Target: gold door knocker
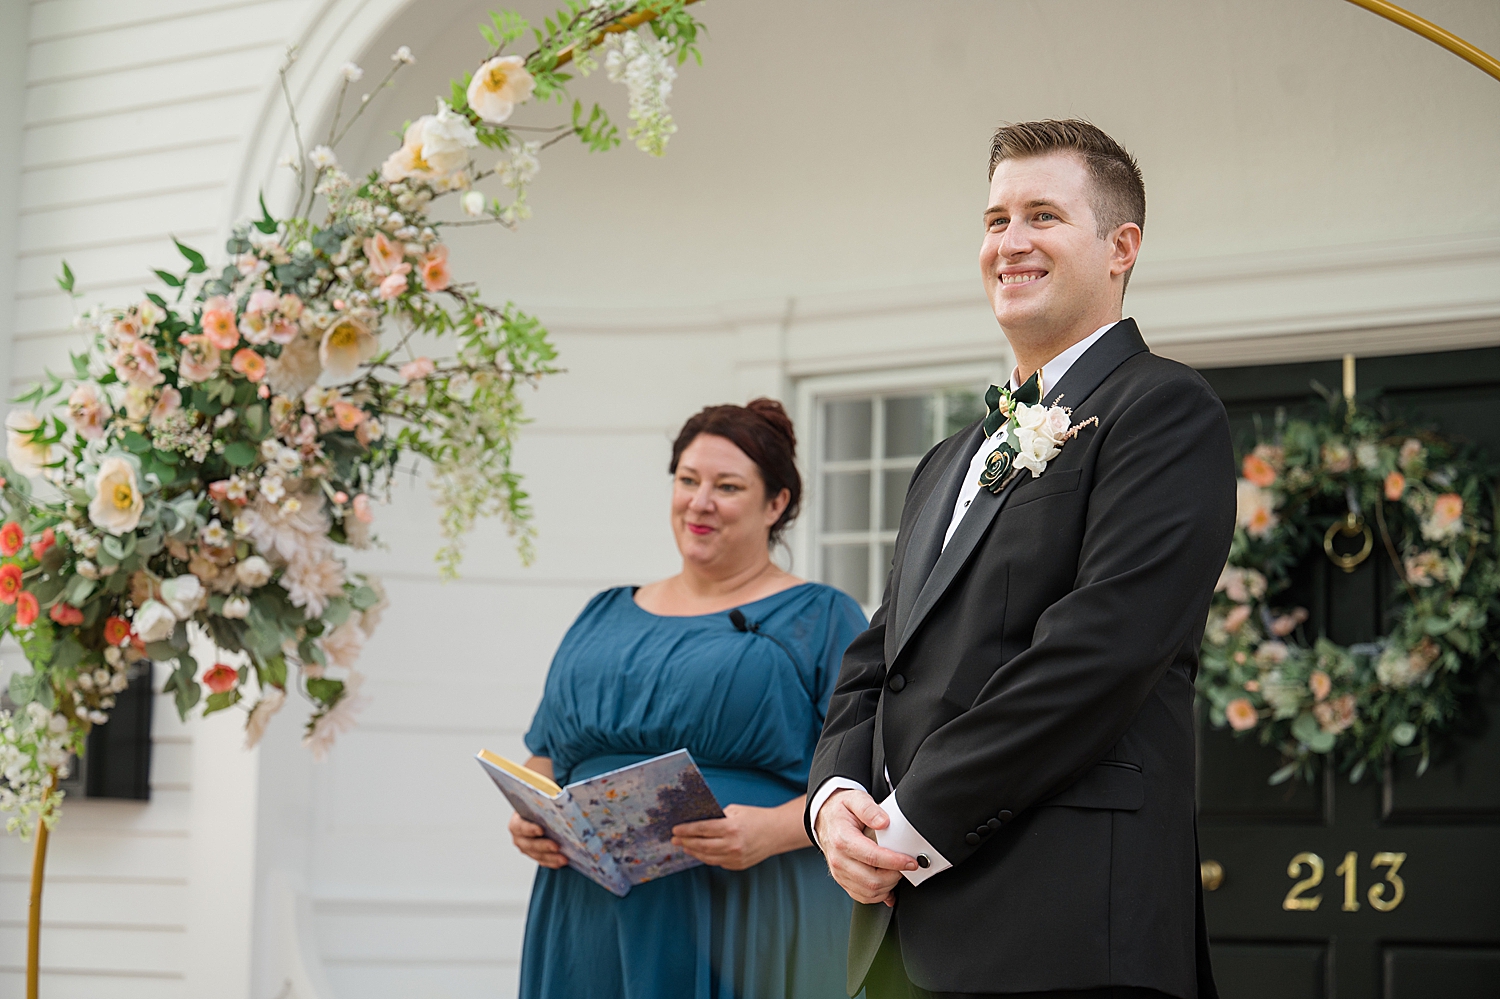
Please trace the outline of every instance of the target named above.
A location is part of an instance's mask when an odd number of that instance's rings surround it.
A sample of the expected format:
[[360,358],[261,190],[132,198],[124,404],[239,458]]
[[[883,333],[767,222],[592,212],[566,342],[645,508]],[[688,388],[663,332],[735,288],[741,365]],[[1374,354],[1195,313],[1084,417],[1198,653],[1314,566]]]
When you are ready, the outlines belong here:
[[[1343,520],[1331,524],[1324,536],[1323,547],[1328,559],[1348,574],[1369,557],[1373,549],[1373,534],[1370,528],[1357,513],[1350,511]],[[1333,541],[1336,534],[1353,537],[1363,534],[1363,544],[1358,552],[1351,554],[1340,553],[1335,550]]]

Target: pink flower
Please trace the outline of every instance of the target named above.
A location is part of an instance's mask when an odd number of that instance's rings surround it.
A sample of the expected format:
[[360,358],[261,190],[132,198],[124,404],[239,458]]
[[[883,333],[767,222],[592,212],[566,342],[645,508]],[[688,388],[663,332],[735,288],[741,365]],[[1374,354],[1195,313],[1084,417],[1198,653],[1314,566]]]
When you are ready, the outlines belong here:
[[403,364],[397,372],[403,381],[409,382],[415,379],[424,378],[433,373],[435,369],[435,364],[430,358],[424,356]]
[[245,347],[236,352],[232,360],[232,368],[251,382],[259,382],[264,378],[267,368],[264,358],[258,353],[249,347]]
[[250,295],[246,307],[247,313],[263,314],[272,312],[278,309],[280,302],[280,297],[273,290],[262,288],[256,290]]
[[211,497],[215,500],[222,503],[226,500],[230,482],[227,478],[209,483],[208,488]]
[[304,305],[300,297],[293,293],[286,293],[281,296],[277,307],[279,312],[288,319],[296,320],[302,313]]
[[103,438],[105,430],[104,424],[109,414],[106,405],[94,384],[85,382],[77,386],[68,398],[68,412],[74,427],[81,436],[93,440]]
[[153,425],[158,425],[181,409],[182,399],[181,394],[176,388],[168,387],[162,390],[161,394],[151,412],[149,420]]
[[161,383],[165,380],[160,371],[158,354],[154,346],[143,340],[131,340],[127,349],[122,344],[122,349],[115,355],[112,364],[118,376],[125,382],[144,388],[149,388]]
[[1252,611],[1248,604],[1236,604],[1226,615],[1224,623],[1224,631],[1231,633],[1236,632],[1248,619]]
[[1404,494],[1406,483],[1405,477],[1401,472],[1393,471],[1384,479],[1384,493],[1386,500],[1394,502],[1400,500]]
[[401,242],[388,239],[384,233],[377,232],[373,237],[365,240],[363,247],[371,272],[379,276],[385,276],[395,273],[397,268],[402,265],[405,254],[405,245]]
[[369,525],[373,520],[373,513],[370,508],[370,504],[369,497],[365,494],[359,494],[354,498],[353,505],[353,510],[354,516],[361,522]]
[[442,291],[451,285],[451,273],[448,266],[448,249],[445,245],[439,244],[432,247],[422,259],[421,274],[423,285],[428,291]]
[[1346,694],[1330,701],[1324,701],[1313,706],[1313,713],[1323,731],[1336,734],[1348,728],[1355,719],[1356,707],[1354,694]]
[[53,528],[49,527],[44,529],[40,536],[30,544],[34,558],[40,561],[44,554],[55,545],[55,533]]
[[191,382],[204,382],[219,371],[221,360],[219,351],[205,335],[188,335],[179,338],[184,350],[179,359],[179,377],[183,380]]
[[289,344],[295,339],[299,332],[299,326],[295,321],[282,317],[275,319],[271,327],[270,338],[273,342],[283,345]]
[[1298,607],[1286,614],[1278,616],[1273,619],[1270,628],[1271,633],[1277,637],[1285,637],[1295,630],[1297,626],[1307,620],[1309,614],[1305,608]]
[[410,264],[401,263],[395,271],[383,279],[378,289],[378,295],[382,300],[389,301],[405,293],[408,288],[408,282],[407,273],[410,269]]
[[1240,697],[1229,701],[1225,708],[1226,719],[1231,727],[1236,731],[1246,731],[1255,727],[1258,721],[1258,713],[1250,699],[1245,697]]

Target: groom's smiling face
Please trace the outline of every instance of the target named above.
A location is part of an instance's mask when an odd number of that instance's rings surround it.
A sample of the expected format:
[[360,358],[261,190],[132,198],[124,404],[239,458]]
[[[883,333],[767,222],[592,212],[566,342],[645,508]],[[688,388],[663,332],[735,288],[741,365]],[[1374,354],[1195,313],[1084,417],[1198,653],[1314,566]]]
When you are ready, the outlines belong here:
[[985,290],[997,319],[1008,336],[1050,339],[1091,323],[1084,335],[1097,327],[1096,318],[1112,311],[1117,320],[1122,290],[1112,279],[1112,241],[1099,236],[1093,206],[1094,184],[1078,155],[1060,152],[1016,159],[1006,159],[997,164],[990,186],[989,205],[983,216],[985,233],[979,254]]

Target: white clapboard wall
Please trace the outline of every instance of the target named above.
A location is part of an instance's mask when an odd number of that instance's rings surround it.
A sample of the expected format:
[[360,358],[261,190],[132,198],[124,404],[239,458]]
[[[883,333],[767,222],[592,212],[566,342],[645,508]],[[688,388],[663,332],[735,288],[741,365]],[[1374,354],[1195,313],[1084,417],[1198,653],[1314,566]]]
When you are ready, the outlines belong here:
[[[1436,48],[1346,4],[1134,5],[1125,21],[1113,0],[1044,5],[962,0],[916,9],[898,0],[854,4],[709,0],[705,68],[685,67],[672,100],[681,128],[662,162],[627,147],[600,158],[563,146],[548,153],[530,199],[537,215],[517,233],[469,229],[452,237],[455,276],[538,312],[554,331],[564,369],[533,398],[516,457],[537,507],[538,561],[522,568],[498,523],[475,531],[461,582],[440,584],[430,557],[440,541],[426,485],[405,479],[376,521],[386,546],[354,560],[384,578],[393,603],[363,659],[368,700],[361,726],[318,764],[297,745],[305,710],[289,705],[256,753],[242,753],[234,713],[184,724],[158,699],[150,803],[69,801],[50,856],[43,961],[48,999],[307,999],[513,995],[531,870],[503,835],[508,809],[469,757],[480,747],[517,755],[555,645],[578,610],[599,588],[663,577],[676,567],[666,517],[670,437],[699,406],[765,394],[809,400],[813,387],[963,365],[998,366],[1005,353],[973,272],[988,133],[999,120],[1085,115],[1123,138],[1140,156],[1151,194],[1147,246],[1126,302],[1156,350],[1204,365],[1500,344],[1500,137],[1500,87]],[[10,0],[0,18],[0,313],[0,380],[12,395],[79,343],[53,278],[66,257],[88,301],[128,302],[159,267],[180,267],[170,235],[213,254],[263,186],[285,204],[274,163],[289,147],[274,74],[290,41],[304,46],[293,80],[310,131],[323,129],[340,62],[358,60],[370,86],[402,43],[419,58],[340,152],[358,170],[380,162],[401,126],[483,54],[473,26],[494,3],[477,0]],[[0,999],[20,994],[28,849],[0,839]],[[1491,51],[1500,50],[1500,13],[1491,0],[1431,0],[1421,11]],[[995,55],[995,38],[1043,38],[1045,72],[1018,74]],[[623,120],[624,92],[596,77],[580,87]],[[1124,52],[1137,59],[1134,74],[1096,74]],[[15,647],[4,647],[0,673],[19,666]],[[811,477],[803,509],[820,501]]]

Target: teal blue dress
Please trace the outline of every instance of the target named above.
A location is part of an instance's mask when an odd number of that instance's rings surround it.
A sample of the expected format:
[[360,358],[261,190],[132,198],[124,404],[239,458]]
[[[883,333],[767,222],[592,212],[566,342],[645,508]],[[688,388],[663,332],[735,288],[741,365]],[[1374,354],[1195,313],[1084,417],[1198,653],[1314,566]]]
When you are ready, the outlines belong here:
[[[805,793],[813,753],[844,650],[867,623],[856,601],[832,587],[809,582],[740,607],[747,630],[738,630],[727,612],[678,618],[654,615],[636,605],[632,586],[610,589],[593,598],[569,630],[553,660],[542,699],[525,740],[532,753],[551,759],[559,783],[568,783],[681,748],[688,748],[720,803],[774,807]],[[633,888],[620,899],[569,868],[538,869],[529,906],[522,957],[520,996],[533,999],[843,999],[851,901],[828,874],[821,855],[810,847],[770,858],[742,872],[701,865]]]

